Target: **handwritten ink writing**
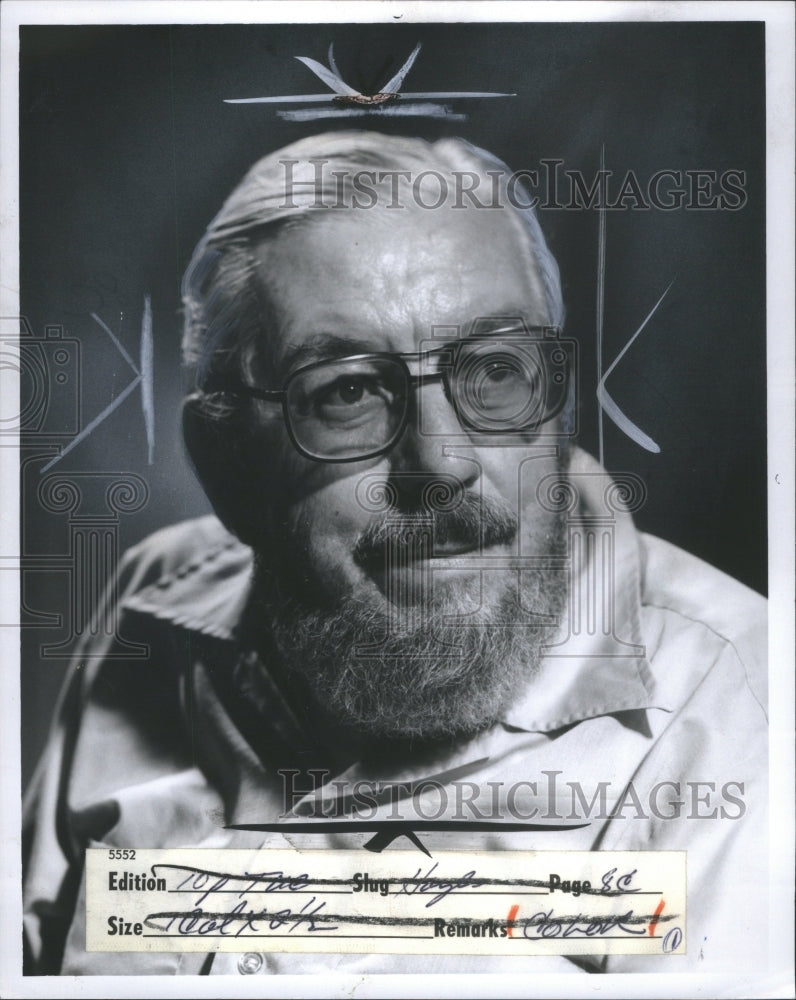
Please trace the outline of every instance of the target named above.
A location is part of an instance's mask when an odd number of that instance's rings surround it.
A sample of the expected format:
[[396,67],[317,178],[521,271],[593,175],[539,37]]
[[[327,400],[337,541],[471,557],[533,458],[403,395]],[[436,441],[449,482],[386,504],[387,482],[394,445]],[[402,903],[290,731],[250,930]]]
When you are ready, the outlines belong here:
[[475,887],[484,883],[475,879],[476,871],[472,870],[467,872],[458,879],[449,880],[431,877],[438,867],[436,862],[425,874],[421,875],[421,868],[417,869],[415,874],[412,878],[403,880],[401,888],[396,895],[411,895],[435,892],[434,896],[425,904],[427,908],[437,904],[452,892],[458,890]]
[[207,912],[198,907],[190,912],[165,912],[149,914],[143,924],[148,928],[168,935],[174,928],[179,936],[199,936],[214,935],[239,937],[250,933],[256,935],[262,934],[266,926],[272,932],[287,926],[287,933],[292,933],[301,927],[306,933],[338,931],[338,925],[331,923],[323,924],[316,921],[327,903],[323,900],[313,909],[309,909],[318,897],[314,896],[297,911],[286,908],[274,911],[247,909],[247,901],[241,901],[228,912]]
[[634,876],[637,872],[637,869],[633,869],[615,879],[617,868],[612,868],[602,876],[602,887],[601,892],[604,894],[613,894],[634,893],[640,891],[638,887],[631,888],[631,884]]
[[188,875],[175,887],[177,891],[195,891],[200,893],[194,901],[194,906],[200,906],[213,893],[237,890],[239,898],[248,892],[297,892],[305,889],[309,884],[309,876],[306,874],[287,876],[281,871],[255,873],[245,872],[239,875],[204,870],[188,866],[174,865],[157,865],[153,867],[163,871],[165,875],[172,871],[186,871]]
[[635,929],[628,924],[639,921],[631,910],[621,915],[612,915],[604,917],[590,917],[580,913],[574,916],[556,916],[553,908],[547,911],[538,911],[525,920],[516,922],[522,924],[523,934],[526,938],[550,938],[580,936],[590,937],[606,935],[616,931],[633,936],[646,934],[646,928]]

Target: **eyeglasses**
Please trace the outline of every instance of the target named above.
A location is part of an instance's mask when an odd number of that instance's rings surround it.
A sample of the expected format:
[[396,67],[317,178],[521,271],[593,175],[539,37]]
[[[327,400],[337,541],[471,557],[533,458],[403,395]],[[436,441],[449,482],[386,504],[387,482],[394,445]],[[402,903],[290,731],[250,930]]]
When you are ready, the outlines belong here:
[[[207,387],[224,392],[281,404],[285,424],[294,447],[305,457],[319,462],[338,463],[371,459],[387,452],[398,442],[406,426],[415,389],[439,382],[464,431],[490,435],[531,434],[560,411],[567,397],[566,388],[572,366],[574,342],[561,340],[559,328],[537,327],[493,332],[414,354],[370,353],[318,361],[302,366],[287,376],[281,389],[267,389],[237,381]],[[420,427],[420,432],[433,436],[434,427]],[[410,364],[419,368],[415,375],[410,370]]]

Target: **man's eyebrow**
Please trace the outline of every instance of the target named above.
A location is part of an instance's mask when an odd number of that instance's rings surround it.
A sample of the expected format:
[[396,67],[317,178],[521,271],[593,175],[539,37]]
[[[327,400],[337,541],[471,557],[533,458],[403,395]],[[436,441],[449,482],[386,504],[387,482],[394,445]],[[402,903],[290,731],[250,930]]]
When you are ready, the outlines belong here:
[[467,330],[468,337],[481,335],[482,333],[499,332],[521,332],[525,330],[531,331],[549,328],[549,324],[540,325],[533,323],[524,316],[525,310],[517,308],[504,310],[498,314],[474,318]]
[[361,339],[323,333],[313,335],[301,343],[287,347],[277,360],[280,372],[288,372],[314,361],[345,357],[351,355],[378,352],[373,343]]
[[465,326],[458,328],[459,335],[445,339],[440,337],[438,346],[435,341],[425,341],[428,350],[432,352],[451,348],[458,344],[506,335],[514,336],[524,333],[534,334],[544,330],[557,328],[531,324],[518,312],[488,317],[480,317]]
[[[282,376],[314,361],[347,357],[358,354],[379,353],[379,348],[370,341],[360,338],[343,336],[327,333],[317,333],[298,344],[288,346],[277,359],[277,369]],[[525,329],[537,329],[523,318],[521,309],[505,311],[497,315],[477,319],[459,328],[459,336],[446,340],[440,339],[439,347],[426,348],[432,350],[449,347],[464,340],[492,334],[521,332]]]

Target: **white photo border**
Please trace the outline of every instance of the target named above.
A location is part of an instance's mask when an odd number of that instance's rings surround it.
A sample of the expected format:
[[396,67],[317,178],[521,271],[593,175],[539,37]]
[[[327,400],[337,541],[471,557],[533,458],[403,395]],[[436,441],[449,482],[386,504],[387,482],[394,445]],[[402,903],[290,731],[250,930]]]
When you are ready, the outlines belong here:
[[[2,226],[0,316],[19,316],[18,85],[18,28],[25,24],[141,24],[371,22],[431,23],[453,21],[583,22],[612,21],[766,21],[767,195],[768,504],[770,615],[771,938],[769,972],[751,968],[746,976],[693,976],[684,974],[601,976],[597,987],[602,997],[791,996],[793,988],[793,951],[794,619],[794,272],[794,6],[788,2],[633,2],[418,2],[319,0],[287,3],[178,0],[110,0],[106,2],[7,0],[2,4],[0,141],[2,145],[0,188]],[[21,976],[19,641],[11,629],[0,629],[1,770],[2,868],[0,875],[0,994],[5,997],[260,996],[266,989],[269,996],[391,997],[400,995],[473,996],[472,976],[398,977],[286,977],[267,981],[223,978],[119,977],[26,977]],[[478,995],[574,997],[588,989],[581,973],[534,977],[534,983],[508,973],[477,982]],[[18,454],[12,447],[0,449],[2,495],[0,554],[11,562],[18,553]],[[19,607],[18,574],[4,571],[0,575],[1,606]],[[4,370],[1,384],[7,407],[14,407],[19,388]]]

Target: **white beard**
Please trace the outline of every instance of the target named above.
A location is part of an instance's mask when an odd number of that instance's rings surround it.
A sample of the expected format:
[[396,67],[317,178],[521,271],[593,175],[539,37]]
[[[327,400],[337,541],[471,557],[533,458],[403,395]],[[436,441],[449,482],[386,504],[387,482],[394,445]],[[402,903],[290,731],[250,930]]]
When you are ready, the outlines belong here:
[[[422,608],[397,609],[400,627],[385,609],[386,601],[371,604],[345,596],[330,610],[304,607],[299,600],[267,600],[267,583],[262,580],[260,609],[281,660],[284,675],[302,680],[317,706],[331,722],[354,734],[381,739],[410,739],[429,740],[470,737],[495,725],[505,710],[521,696],[538,671],[545,644],[551,641],[566,603],[567,585],[563,570],[542,569],[522,572],[522,593],[517,595],[517,571],[505,571],[506,585],[490,605],[481,607],[461,623],[450,620],[480,605],[471,592],[474,586],[460,581],[441,586],[425,597]],[[552,523],[547,555],[563,555],[565,545],[563,517]],[[552,625],[534,624],[531,615],[545,615]]]

